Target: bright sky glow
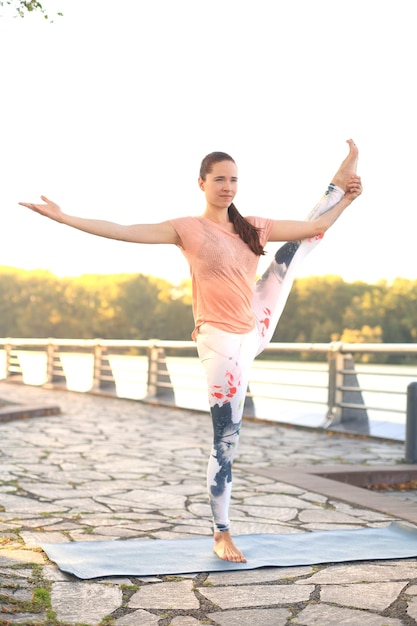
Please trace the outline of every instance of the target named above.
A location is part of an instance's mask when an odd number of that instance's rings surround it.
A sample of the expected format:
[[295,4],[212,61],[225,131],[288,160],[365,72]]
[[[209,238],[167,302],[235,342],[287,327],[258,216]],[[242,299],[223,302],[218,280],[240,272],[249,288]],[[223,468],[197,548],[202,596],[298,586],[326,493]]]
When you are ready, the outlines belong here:
[[318,200],[347,150],[345,140],[352,136],[360,149],[360,167],[364,191],[305,261],[299,276],[338,274],[346,280],[374,281],[399,277],[415,279],[415,197],[409,198],[415,181],[417,125],[415,6],[414,0],[256,0],[117,0],[49,0],[47,8],[65,12],[51,24],[34,14],[24,18],[0,17],[1,90],[0,111],[0,209],[2,214],[0,265],[29,269],[46,268],[57,274],[140,272],[166,278],[175,284],[188,276],[187,264],[176,247],[125,244],[92,237],[49,221],[17,205],[18,201],[37,201],[42,193],[59,203],[66,212],[128,223],[162,221],[170,217],[200,214],[204,208],[204,197],[196,184],[201,157],[213,150],[229,151],[239,166],[239,192],[235,203],[243,214],[278,218],[303,219]]

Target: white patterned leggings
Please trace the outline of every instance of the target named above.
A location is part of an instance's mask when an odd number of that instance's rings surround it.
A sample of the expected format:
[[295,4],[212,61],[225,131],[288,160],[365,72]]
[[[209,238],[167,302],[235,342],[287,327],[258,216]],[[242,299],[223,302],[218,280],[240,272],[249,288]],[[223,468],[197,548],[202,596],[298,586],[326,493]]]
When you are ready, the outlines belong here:
[[[244,405],[250,371],[254,358],[260,353],[271,339],[287,300],[298,264],[319,241],[321,237],[313,239],[286,243],[279,249],[267,270],[257,282],[255,288],[253,306],[255,325],[253,330],[245,334],[232,334],[207,324],[201,325],[197,338],[197,347],[200,360],[206,372],[210,410],[213,426],[213,444],[207,470],[207,485],[215,532],[230,531],[229,510],[232,487],[232,465],[238,444]],[[330,185],[324,196],[306,219],[312,219],[332,208],[343,197],[343,192],[340,188]]]

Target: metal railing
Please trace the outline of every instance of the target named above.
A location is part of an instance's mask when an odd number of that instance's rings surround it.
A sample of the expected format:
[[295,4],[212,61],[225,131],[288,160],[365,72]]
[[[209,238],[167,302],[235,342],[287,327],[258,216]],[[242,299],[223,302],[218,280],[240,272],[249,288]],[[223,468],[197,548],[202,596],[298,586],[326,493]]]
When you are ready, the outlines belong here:
[[[297,376],[283,385],[282,378],[291,371],[292,362],[283,364],[281,360],[267,361],[272,380],[265,380],[266,369],[261,370],[258,379],[256,367],[250,382],[245,407],[246,416],[265,417],[256,413],[254,400],[319,406],[323,417],[321,426],[365,433],[369,431],[369,411],[397,413],[406,421],[407,386],[412,379],[417,380],[417,366],[408,368],[406,372],[378,371],[379,386],[375,387],[359,384],[358,375],[361,380],[375,378],[375,366],[365,366],[354,362],[358,355],[407,355],[417,363],[417,344],[356,344],[333,342],[329,343],[271,343],[265,348],[263,358],[270,356],[276,359],[299,357],[296,363]],[[0,352],[3,356],[3,372],[0,358],[0,379],[29,384],[22,363],[25,355],[43,355],[43,360],[36,361],[37,384],[53,387],[69,388],[67,368],[63,365],[64,355],[80,355],[89,359],[91,375],[90,385],[86,380],[83,391],[109,394],[172,405],[186,406],[179,398],[182,390],[193,391],[197,390],[206,397],[203,369],[193,365],[197,355],[194,342],[189,341],[133,340],[0,338]],[[114,359],[133,355],[142,357],[134,363],[135,375],[129,384],[128,377],[132,375],[115,366]],[[172,359],[192,364],[182,376],[172,374]],[[391,382],[397,377],[399,382],[393,390],[381,382],[384,376]],[[307,362],[310,355],[313,360],[321,355],[322,364]],[[133,393],[122,391],[128,384],[137,391]],[[206,402],[198,400],[201,409],[206,409]],[[373,402],[363,400],[366,395],[373,398]],[[387,402],[388,397],[395,398],[394,402]]]

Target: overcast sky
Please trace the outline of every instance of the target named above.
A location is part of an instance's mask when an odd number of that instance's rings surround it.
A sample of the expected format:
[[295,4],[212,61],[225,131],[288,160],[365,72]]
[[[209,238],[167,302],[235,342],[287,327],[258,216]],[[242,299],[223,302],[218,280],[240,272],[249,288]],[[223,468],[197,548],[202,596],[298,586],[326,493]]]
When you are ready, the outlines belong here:
[[146,0],[50,0],[46,4],[52,15],[55,7],[65,14],[51,23],[34,14],[22,19],[6,15],[0,18],[1,89],[0,146],[2,232],[0,250],[0,265],[30,269],[45,268],[61,276],[91,273],[144,272],[178,283],[189,274],[186,262],[175,247],[134,245],[98,239],[49,221],[17,205],[18,201],[37,201],[42,193],[59,203],[66,212],[130,223],[162,221],[170,217],[201,214],[205,200],[196,183],[202,156],[215,149],[229,152],[238,163],[240,184],[236,204],[243,214],[278,218],[303,219],[318,200],[347,151],[345,140],[352,136],[360,149],[359,169],[365,190],[305,261],[299,276],[338,274],[346,280],[374,281],[399,277],[415,279],[415,224],[416,116],[415,61],[417,57],[413,0],[283,0]]

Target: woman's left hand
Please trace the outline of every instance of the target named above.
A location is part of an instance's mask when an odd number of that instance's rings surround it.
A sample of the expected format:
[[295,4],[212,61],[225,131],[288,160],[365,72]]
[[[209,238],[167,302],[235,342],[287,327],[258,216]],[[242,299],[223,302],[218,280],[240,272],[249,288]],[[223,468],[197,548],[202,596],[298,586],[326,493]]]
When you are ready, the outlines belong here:
[[362,189],[361,177],[357,175],[353,175],[347,186],[346,193],[345,191],[345,196],[352,201],[360,195],[361,195],[363,188]]

